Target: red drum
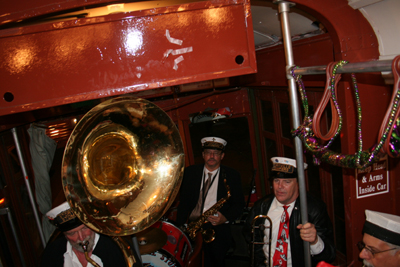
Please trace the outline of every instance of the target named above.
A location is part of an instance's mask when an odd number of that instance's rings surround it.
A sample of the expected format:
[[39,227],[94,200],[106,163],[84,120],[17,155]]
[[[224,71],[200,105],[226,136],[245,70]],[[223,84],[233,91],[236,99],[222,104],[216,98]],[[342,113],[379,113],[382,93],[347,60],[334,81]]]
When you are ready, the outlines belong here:
[[159,228],[163,230],[167,235],[167,241],[165,245],[159,250],[153,253],[142,255],[143,266],[152,266],[156,267],[171,266],[183,267],[187,266],[188,261],[190,255],[192,251],[192,246],[189,239],[184,232],[182,232],[179,228],[168,222],[158,221],[151,227]]

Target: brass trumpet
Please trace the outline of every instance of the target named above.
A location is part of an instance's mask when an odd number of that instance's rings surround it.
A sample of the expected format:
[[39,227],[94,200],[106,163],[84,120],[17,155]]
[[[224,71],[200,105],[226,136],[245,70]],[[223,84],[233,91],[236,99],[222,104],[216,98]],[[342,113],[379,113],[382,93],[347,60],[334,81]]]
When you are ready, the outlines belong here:
[[[263,245],[268,244],[268,256],[265,261],[265,265],[267,266],[271,266],[271,261],[272,263],[271,256],[271,248],[272,228],[272,222],[270,218],[266,215],[257,215],[252,221],[252,239],[251,244],[252,242],[251,261],[251,266],[254,267],[254,256],[255,258],[254,251],[255,245]],[[255,233],[255,229],[259,229],[263,234],[266,228],[269,228],[268,243],[264,243],[264,238],[262,242],[257,242],[256,239]],[[263,222],[257,225],[256,226],[257,220],[258,222],[260,218]],[[265,226],[265,221],[268,220],[269,224],[269,226]]]

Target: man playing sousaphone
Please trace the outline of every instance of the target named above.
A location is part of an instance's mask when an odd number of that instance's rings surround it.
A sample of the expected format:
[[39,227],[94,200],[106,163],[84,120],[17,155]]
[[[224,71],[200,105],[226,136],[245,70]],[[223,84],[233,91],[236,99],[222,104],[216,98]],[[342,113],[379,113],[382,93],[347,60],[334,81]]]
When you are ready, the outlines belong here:
[[[40,266],[45,267],[56,267],[60,266],[69,267],[92,267],[97,265],[103,267],[126,267],[126,262],[123,253],[117,243],[112,240],[109,236],[99,234],[90,229],[79,220],[70,208],[68,202],[65,202],[51,210],[46,214],[49,219],[62,233],[53,241],[48,243],[43,253]],[[143,266],[137,261],[134,267]],[[84,253],[86,249],[89,258],[89,261]],[[134,258],[138,259],[137,254]]]
[[[233,221],[241,215],[245,204],[244,198],[242,190],[240,174],[234,169],[221,165],[221,162],[225,155],[225,147],[227,143],[224,139],[216,137],[208,137],[201,139],[202,149],[202,156],[204,160],[204,164],[195,165],[185,168],[182,185],[181,184],[179,203],[177,214],[177,224],[180,225],[198,220],[201,215],[221,200],[226,201],[215,214],[207,217],[203,229],[210,227],[215,231],[215,238],[211,243],[203,242],[204,256],[204,266],[210,267],[215,266],[219,267],[224,266],[224,258],[233,241],[229,221]],[[230,197],[227,198],[228,191],[228,187],[230,192]]]

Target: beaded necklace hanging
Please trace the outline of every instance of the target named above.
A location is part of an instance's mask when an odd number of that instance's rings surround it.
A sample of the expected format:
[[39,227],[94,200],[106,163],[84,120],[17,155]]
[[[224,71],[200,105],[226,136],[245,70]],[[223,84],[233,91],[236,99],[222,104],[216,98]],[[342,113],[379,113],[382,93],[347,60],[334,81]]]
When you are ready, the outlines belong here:
[[[400,55],[397,55],[392,62],[392,72],[394,80],[394,84],[392,98],[392,105],[391,110],[388,109],[383,120],[379,134],[379,138],[382,136],[386,135],[387,138],[383,145],[382,150],[392,158],[396,158],[400,157],[400,145],[399,130],[400,122],[399,118],[400,112],[400,108],[398,108],[399,103],[400,85]],[[388,123],[393,123],[393,127],[389,128],[389,130],[385,129],[386,124],[390,124]]]
[[[300,75],[296,75],[294,72],[295,67],[291,69],[292,75],[296,81],[300,93],[305,114],[302,124],[296,129],[291,131],[293,136],[298,136],[303,142],[307,150],[311,152],[313,155],[314,164],[319,165],[323,161],[333,165],[342,167],[363,169],[375,162],[379,160],[378,154],[381,150],[388,136],[389,131],[392,129],[393,123],[396,119],[396,115],[398,108],[400,96],[400,90],[397,90],[393,98],[394,100],[391,109],[389,118],[378,144],[372,147],[367,151],[362,149],[362,133],[361,129],[362,113],[356,78],[354,73],[351,74],[354,92],[356,98],[357,112],[357,131],[358,145],[357,152],[352,155],[346,155],[331,151],[328,148],[339,134],[342,127],[342,113],[338,104],[335,91],[336,73],[338,67],[348,63],[349,62],[341,60],[333,68],[330,85],[327,90],[331,90],[331,96],[339,118],[339,123],[336,132],[332,138],[328,141],[326,145],[322,145],[318,143],[318,139],[315,135],[312,129],[313,120],[308,113],[308,102],[303,82]],[[400,125],[399,118],[394,126]]]

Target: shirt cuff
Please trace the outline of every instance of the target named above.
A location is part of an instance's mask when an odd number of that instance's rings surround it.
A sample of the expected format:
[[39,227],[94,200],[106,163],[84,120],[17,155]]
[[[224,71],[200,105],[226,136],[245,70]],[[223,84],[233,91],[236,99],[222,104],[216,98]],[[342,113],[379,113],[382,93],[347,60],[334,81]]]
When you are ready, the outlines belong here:
[[324,243],[322,239],[318,236],[318,240],[316,244],[312,245],[310,245],[310,254],[312,255],[316,255],[320,253],[324,250]]

